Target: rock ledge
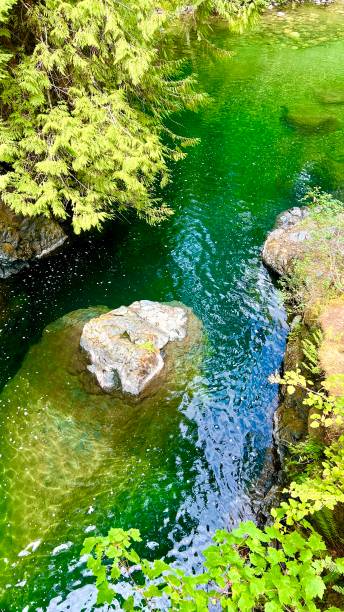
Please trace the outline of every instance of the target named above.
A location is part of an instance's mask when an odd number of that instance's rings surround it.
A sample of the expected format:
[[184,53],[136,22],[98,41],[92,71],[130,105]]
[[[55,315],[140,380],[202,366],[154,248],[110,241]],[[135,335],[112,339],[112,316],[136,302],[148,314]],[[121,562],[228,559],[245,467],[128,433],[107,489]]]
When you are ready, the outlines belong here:
[[17,214],[0,201],[0,278],[6,278],[29,266],[29,262],[46,256],[57,249],[67,240],[67,236],[57,222],[52,219],[40,216],[34,217],[24,217],[23,215]]
[[303,255],[305,247],[310,237],[310,232],[300,225],[303,220],[309,215],[309,210],[304,207],[295,207],[288,210],[277,217],[275,229],[269,234],[265,242],[262,253],[262,258],[265,265],[279,275],[285,275],[291,272],[293,262],[298,259]]

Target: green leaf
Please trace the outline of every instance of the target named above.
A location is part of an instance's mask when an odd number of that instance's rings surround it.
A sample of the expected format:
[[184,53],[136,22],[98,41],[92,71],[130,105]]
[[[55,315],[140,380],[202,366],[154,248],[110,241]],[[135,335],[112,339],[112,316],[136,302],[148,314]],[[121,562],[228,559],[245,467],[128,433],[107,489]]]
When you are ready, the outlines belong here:
[[303,585],[305,590],[306,596],[309,599],[313,599],[316,597],[322,598],[325,590],[325,584],[320,576],[314,575],[315,576],[310,576],[304,581]]
[[265,603],[264,610],[264,612],[281,612],[281,606],[279,602],[275,601],[272,601]]
[[282,550],[269,547],[267,551],[267,557],[266,555],[267,560],[271,565],[275,565],[281,563],[285,561],[285,556]]
[[286,535],[282,543],[283,548],[285,552],[288,556],[293,556],[297,552],[303,549],[306,543],[305,539],[296,531],[294,531],[291,533]]
[[250,612],[252,609],[255,603],[255,599],[252,597],[248,591],[242,593],[238,601],[238,609],[243,612]]
[[122,609],[128,612],[131,612],[135,610],[135,601],[133,596],[129,596],[122,604],[121,607]]
[[114,599],[115,595],[114,591],[109,587],[107,583],[103,583],[99,586],[98,590],[97,599],[97,605],[101,605],[106,603],[111,604]]

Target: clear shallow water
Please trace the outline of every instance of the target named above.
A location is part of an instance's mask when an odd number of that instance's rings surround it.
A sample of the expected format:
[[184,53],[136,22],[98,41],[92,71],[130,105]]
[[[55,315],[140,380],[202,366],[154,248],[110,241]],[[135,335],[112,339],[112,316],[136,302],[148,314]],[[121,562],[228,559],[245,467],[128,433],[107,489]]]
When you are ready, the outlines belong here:
[[[324,104],[324,94],[344,89],[343,4],[329,9],[303,8],[282,16],[268,15],[253,31],[241,36],[228,35],[220,24],[214,28],[214,42],[236,53],[232,58],[216,56],[196,44],[190,49],[190,61],[213,100],[199,115],[177,118],[185,135],[202,137],[201,144],[173,169],[173,184],[164,195],[176,211],[173,219],[155,230],[138,223],[118,226],[102,237],[87,240],[2,286],[3,318],[0,335],[2,355],[2,385],[18,371],[30,346],[38,342],[45,326],[72,310],[103,304],[113,308],[143,298],[167,301],[177,299],[192,307],[206,328],[208,343],[201,371],[183,388],[160,400],[153,398],[141,408],[128,405],[129,418],[115,406],[90,395],[68,403],[60,399],[63,367],[54,380],[54,357],[45,340],[27,356],[19,376],[29,373],[27,389],[15,378],[1,396],[1,557],[9,559],[0,566],[1,609],[89,610],[95,597],[83,564],[77,563],[81,544],[86,533],[104,533],[112,525],[140,527],[151,556],[169,553],[186,566],[197,562],[197,553],[207,542],[213,530],[251,515],[249,490],[259,473],[271,440],[271,423],[277,391],[267,383],[267,375],[281,364],[286,332],[285,318],[274,287],[260,260],[260,248],[278,213],[291,205],[313,183],[338,191],[344,179],[343,130],[309,133],[292,127],[282,120],[286,109],[334,117],[344,125],[344,104]],[[24,557],[17,556],[30,542],[43,539],[35,551]],[[42,408],[39,391],[49,393],[54,401]]]

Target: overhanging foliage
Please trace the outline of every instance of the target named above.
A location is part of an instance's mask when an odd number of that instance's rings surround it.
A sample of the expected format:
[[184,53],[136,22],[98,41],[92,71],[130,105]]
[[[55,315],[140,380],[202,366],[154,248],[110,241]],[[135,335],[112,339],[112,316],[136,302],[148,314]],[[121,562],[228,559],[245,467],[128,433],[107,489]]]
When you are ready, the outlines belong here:
[[[133,208],[151,223],[158,222],[172,212],[152,196],[152,186],[159,182],[163,186],[168,180],[167,159],[184,157],[183,145],[191,144],[169,133],[171,145],[162,144],[165,117],[184,108],[195,109],[204,97],[194,91],[194,78],[181,74],[181,63],[170,59],[165,55],[164,43],[168,23],[184,12],[178,0],[167,0],[158,5],[154,0],[129,0],[124,3],[114,0],[49,0],[34,2],[19,0],[0,0],[0,17],[2,24],[0,65],[1,89],[0,162],[2,169],[0,180],[3,201],[17,212],[27,215],[42,214],[60,219],[71,218],[75,232],[101,226],[104,220]],[[192,27],[214,10],[232,24],[246,23],[263,0],[198,0],[189,19]]]

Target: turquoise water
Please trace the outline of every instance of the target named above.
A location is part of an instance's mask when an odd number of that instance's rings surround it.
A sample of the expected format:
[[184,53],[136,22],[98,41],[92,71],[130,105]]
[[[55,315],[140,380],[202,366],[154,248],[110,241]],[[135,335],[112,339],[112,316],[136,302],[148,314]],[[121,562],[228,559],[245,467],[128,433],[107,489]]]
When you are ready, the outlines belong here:
[[[337,102],[344,87],[343,4],[328,9],[305,7],[280,16],[269,14],[251,31],[241,36],[229,34],[221,24],[214,23],[212,37],[218,46],[235,53],[231,56],[214,54],[211,49],[195,42],[188,51],[192,67],[199,75],[200,85],[213,99],[199,114],[175,118],[176,128],[186,135],[200,137],[202,142],[189,152],[188,158],[172,168],[173,182],[163,195],[176,212],[171,220],[154,229],[137,222],[119,224],[102,235],[87,238],[3,285],[0,341],[2,354],[1,385],[12,379],[0,396],[1,414],[1,534],[0,609],[92,610],[95,592],[79,554],[86,533],[105,533],[110,526],[139,527],[148,545],[145,555],[168,555],[184,565],[192,566],[214,530],[253,515],[252,492],[272,441],[272,415],[277,403],[276,389],[267,382],[268,375],[281,365],[287,330],[285,316],[273,283],[260,261],[261,246],[278,213],[296,203],[312,183],[339,192],[343,184],[344,169],[343,146],[344,105]],[[62,382],[74,379],[57,338],[40,340],[44,327],[71,311],[101,304],[113,308],[140,298],[166,301],[179,300],[191,307],[204,324],[208,340],[202,365],[183,387],[161,399],[155,397],[122,410],[91,394],[75,396],[75,402],[66,402]],[[321,120],[331,117],[331,129],[321,127]],[[43,406],[40,394],[52,402]]]

